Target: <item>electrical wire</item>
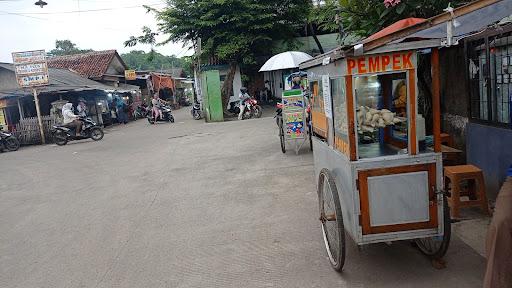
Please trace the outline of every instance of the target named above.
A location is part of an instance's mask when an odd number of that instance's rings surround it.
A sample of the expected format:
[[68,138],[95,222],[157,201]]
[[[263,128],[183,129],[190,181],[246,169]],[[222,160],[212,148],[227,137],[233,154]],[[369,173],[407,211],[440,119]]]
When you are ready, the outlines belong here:
[[131,6],[118,7],[108,8],[88,9],[84,10],[73,10],[69,11],[51,12],[17,12],[1,11],[5,14],[20,15],[48,15],[63,14],[84,13],[91,12],[110,11],[124,9],[139,8],[143,8],[141,7],[146,6],[167,5],[164,3],[159,2],[161,3],[155,3],[144,5],[143,4]]

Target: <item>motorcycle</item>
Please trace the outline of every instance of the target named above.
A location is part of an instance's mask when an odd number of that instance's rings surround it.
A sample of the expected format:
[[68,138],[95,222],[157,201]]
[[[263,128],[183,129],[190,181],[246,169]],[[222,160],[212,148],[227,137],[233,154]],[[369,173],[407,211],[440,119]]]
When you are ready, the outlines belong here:
[[12,151],[16,151],[20,148],[20,143],[18,139],[13,135],[9,132],[3,131],[3,127],[1,125],[0,127],[0,152],[2,152],[5,150]]
[[[170,106],[164,105],[160,108],[161,112],[161,116],[158,117],[158,119],[156,119],[156,122],[169,122],[174,123],[175,121],[174,117],[172,114],[172,112]],[[152,112],[147,115],[148,122],[151,124],[155,124],[155,120]]]
[[63,125],[56,125],[52,126],[52,131],[54,141],[57,145],[61,146],[66,145],[69,141],[87,139],[91,139],[95,141],[100,141],[104,136],[103,128],[96,123],[90,118],[86,117],[79,117],[78,120],[83,122],[82,130],[79,136],[76,136],[75,128],[69,128]]
[[262,115],[262,109],[260,105],[259,107],[257,100],[251,97],[246,100],[245,100],[244,104],[245,108],[244,111],[242,115],[242,120],[249,119],[253,117],[260,118]]
[[191,110],[191,113],[194,119],[197,120],[201,119],[202,118],[202,114],[200,105],[197,101],[193,106]]
[[151,110],[147,106],[143,105],[139,105],[139,107],[138,105],[134,111],[133,116],[133,117],[135,120],[145,118],[150,114]]
[[236,99],[235,100],[231,100],[230,98],[230,103],[228,105],[228,109],[226,110],[234,114],[238,115],[240,111],[239,103],[240,101]]

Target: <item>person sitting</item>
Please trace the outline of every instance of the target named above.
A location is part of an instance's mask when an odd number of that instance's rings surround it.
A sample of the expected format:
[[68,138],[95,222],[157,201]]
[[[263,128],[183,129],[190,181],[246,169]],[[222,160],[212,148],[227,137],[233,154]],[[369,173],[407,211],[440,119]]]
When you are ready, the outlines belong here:
[[161,109],[163,105],[165,105],[167,102],[159,98],[158,94],[155,93],[153,98],[152,100],[152,104],[153,108],[152,108],[155,121],[156,122],[160,116],[161,119],[162,117],[163,119],[163,114]]
[[79,99],[79,104],[77,106],[77,111],[79,116],[84,118],[87,117],[87,107],[84,99]]
[[63,126],[70,128],[75,128],[75,132],[77,137],[80,136],[82,125],[82,121],[78,120],[80,116],[74,114],[73,111],[73,107],[72,103],[67,103],[63,106],[62,110],[63,120]]

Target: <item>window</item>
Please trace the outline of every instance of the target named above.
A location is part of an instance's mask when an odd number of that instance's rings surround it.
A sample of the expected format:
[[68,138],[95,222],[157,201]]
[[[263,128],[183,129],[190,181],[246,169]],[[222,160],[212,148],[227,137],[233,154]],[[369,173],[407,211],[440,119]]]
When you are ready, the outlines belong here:
[[468,62],[467,67],[469,82],[471,118],[491,124],[500,126],[511,125],[511,114],[512,106],[511,102],[512,94],[512,36],[511,31],[503,34],[494,35],[471,41],[467,43]]
[[349,154],[348,120],[347,111],[346,97],[345,82],[345,78],[336,78],[330,80],[332,103],[334,131],[334,139],[335,148],[348,156]]
[[367,76],[358,76],[354,77],[354,82],[356,101],[356,120],[358,136],[358,154],[360,159],[377,157],[389,155],[406,154],[408,150],[408,138],[409,128],[407,122],[408,110],[408,88],[406,78],[407,73],[395,73],[391,74],[387,74]]

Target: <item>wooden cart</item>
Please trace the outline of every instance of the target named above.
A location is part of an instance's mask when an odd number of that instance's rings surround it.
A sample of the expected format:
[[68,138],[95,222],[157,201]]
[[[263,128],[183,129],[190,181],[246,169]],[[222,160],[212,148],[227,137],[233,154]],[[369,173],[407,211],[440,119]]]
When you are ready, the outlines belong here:
[[[383,49],[358,56],[348,56],[338,50],[302,64],[300,68],[307,71],[312,104],[313,148],[319,204],[319,218],[328,255],[334,269],[341,270],[345,261],[345,235],[349,236],[357,245],[403,240],[414,240],[421,251],[430,257],[439,258],[446,253],[450,239],[450,218],[442,188],[442,161],[440,135],[439,76],[439,56],[437,48],[417,50],[394,46],[392,51]],[[417,80],[425,75],[425,71],[418,71],[418,59],[430,64],[426,73],[432,76],[431,90],[420,95],[433,95],[419,100]],[[427,110],[424,105],[427,101],[432,109]],[[426,125],[426,119],[434,119],[430,125]]]

